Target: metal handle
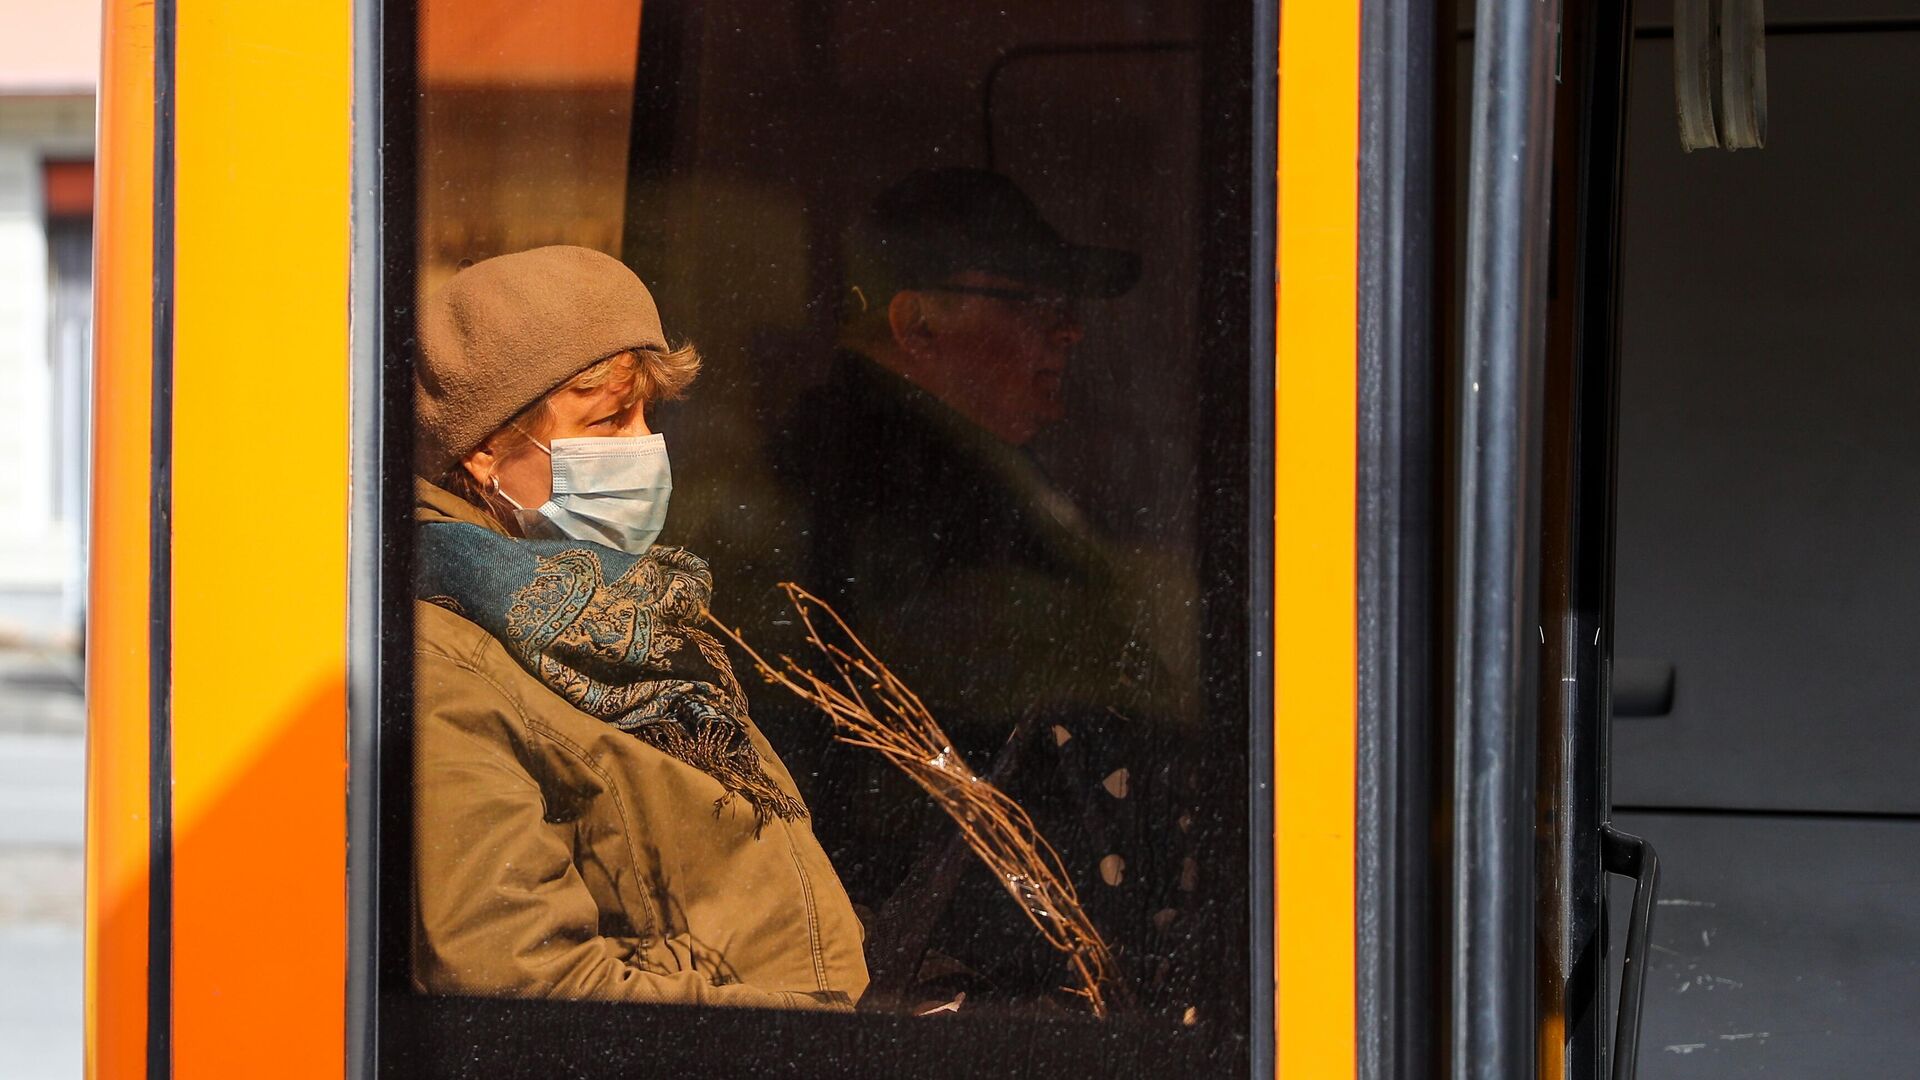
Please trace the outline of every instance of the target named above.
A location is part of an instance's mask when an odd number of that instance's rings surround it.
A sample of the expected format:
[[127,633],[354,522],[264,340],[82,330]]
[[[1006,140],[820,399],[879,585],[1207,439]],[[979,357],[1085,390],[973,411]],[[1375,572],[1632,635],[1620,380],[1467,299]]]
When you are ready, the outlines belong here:
[[1658,857],[1651,845],[1641,838],[1619,831],[1609,824],[1602,827],[1603,864],[1606,872],[1633,878],[1636,883],[1626,942],[1611,1067],[1611,1080],[1633,1080],[1637,1070],[1637,1052],[1647,960],[1650,944],[1650,928],[1659,868]]

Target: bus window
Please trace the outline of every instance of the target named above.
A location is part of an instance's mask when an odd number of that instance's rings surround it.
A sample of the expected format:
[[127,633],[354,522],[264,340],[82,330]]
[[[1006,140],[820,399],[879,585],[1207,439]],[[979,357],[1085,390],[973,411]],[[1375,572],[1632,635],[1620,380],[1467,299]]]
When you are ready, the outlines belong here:
[[[563,1002],[730,1006],[716,1022],[853,1038],[815,1013],[858,1012],[905,1046],[959,1023],[1050,1024],[1163,1060],[1244,1072],[1250,1016],[1248,769],[1253,732],[1248,675],[1250,461],[1272,451],[1249,444],[1249,290],[1252,13],[1184,0],[1108,6],[1061,0],[987,13],[967,4],[577,2],[539,5],[418,0],[414,159],[413,247],[415,468],[410,985],[417,1030],[449,1031],[479,1015],[533,1039]],[[837,714],[800,669],[841,693]]]

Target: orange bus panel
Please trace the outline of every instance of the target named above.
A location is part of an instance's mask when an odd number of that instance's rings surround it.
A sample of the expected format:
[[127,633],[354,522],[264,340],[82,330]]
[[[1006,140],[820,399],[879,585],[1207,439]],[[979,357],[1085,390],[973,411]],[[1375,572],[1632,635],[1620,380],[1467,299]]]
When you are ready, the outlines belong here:
[[1281,4],[1277,283],[1275,656],[1277,1065],[1281,1077],[1322,1079],[1354,1076],[1356,1068],[1355,860],[1357,680],[1356,561],[1358,160],[1360,8],[1357,0]]
[[352,5],[345,0],[292,3],[197,0],[178,6],[173,395],[173,1054],[180,1077],[341,1077],[345,1069],[346,889],[346,663],[349,421],[348,318]]
[[99,111],[95,280],[95,346],[92,509],[86,664],[87,696],[85,1022],[85,1061],[89,1077],[118,1078],[146,1075],[149,825],[149,618],[151,490],[152,270],[154,123],[154,7],[149,1],[109,0],[104,15]]

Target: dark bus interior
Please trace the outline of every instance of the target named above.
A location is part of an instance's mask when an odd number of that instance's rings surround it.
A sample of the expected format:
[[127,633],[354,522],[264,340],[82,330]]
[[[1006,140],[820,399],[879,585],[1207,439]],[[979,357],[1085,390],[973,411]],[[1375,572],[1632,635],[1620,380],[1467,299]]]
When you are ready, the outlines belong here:
[[[1920,1050],[1920,723],[1920,694],[1905,617],[1920,601],[1911,551],[1920,539],[1920,445],[1908,416],[1920,401],[1913,351],[1920,223],[1913,196],[1920,165],[1903,133],[1919,122],[1920,6],[1898,0],[1766,4],[1767,137],[1763,149],[1684,151],[1675,104],[1675,3],[1628,4],[1566,4],[1565,38],[1607,52],[1607,27],[1628,12],[1626,94],[1615,129],[1606,79],[1579,68],[1591,54],[1568,47],[1560,62],[1547,361],[1539,694],[1537,1001],[1541,1075],[1605,1075],[1634,884],[1611,877],[1597,921],[1584,922],[1597,855],[1578,838],[1597,819],[1647,840],[1659,854],[1659,880],[1640,1006],[1640,1077],[1903,1076]],[[1611,605],[1611,722],[1588,734],[1576,686]],[[1605,245],[1617,245],[1615,332],[1595,332],[1570,315],[1587,266],[1605,266]],[[1464,170],[1474,38],[1472,11],[1460,4],[1452,74],[1453,166]],[[1617,234],[1576,216],[1609,172],[1618,178]],[[1467,177],[1454,173],[1454,236],[1465,236]],[[1593,940],[1608,945],[1606,971],[1595,980]]]
[[1920,686],[1908,618],[1920,605],[1920,428],[1920,369],[1914,362],[1920,283],[1920,162],[1906,133],[1920,126],[1920,6],[1909,3],[1775,3],[1767,4],[1770,129],[1764,150],[1682,152],[1674,121],[1672,47],[1659,11],[1643,12],[1633,47],[1622,227],[1612,791],[1615,820],[1659,849],[1663,873],[1647,979],[1639,1068],[1644,1077],[1893,1076],[1911,1073],[1920,1040]]

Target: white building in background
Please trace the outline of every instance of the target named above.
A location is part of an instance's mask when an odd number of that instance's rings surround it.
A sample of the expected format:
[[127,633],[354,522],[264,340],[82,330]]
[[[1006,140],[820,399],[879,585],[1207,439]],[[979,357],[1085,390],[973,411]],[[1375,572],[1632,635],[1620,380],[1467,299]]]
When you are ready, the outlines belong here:
[[90,392],[92,170],[100,24],[98,0],[0,0],[0,139],[0,618],[0,637],[76,642],[84,615]]

